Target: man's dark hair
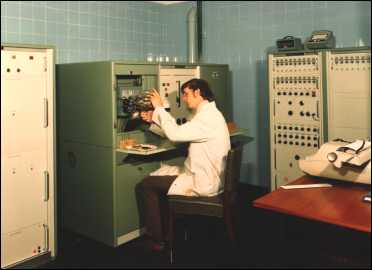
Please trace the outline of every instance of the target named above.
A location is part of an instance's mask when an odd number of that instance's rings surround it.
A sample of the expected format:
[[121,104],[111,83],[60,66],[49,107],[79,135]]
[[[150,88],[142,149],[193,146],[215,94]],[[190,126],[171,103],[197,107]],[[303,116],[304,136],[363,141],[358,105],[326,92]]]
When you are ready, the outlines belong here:
[[200,94],[203,98],[204,99],[209,101],[210,102],[215,100],[215,97],[212,91],[209,86],[208,82],[202,79],[191,79],[183,84],[181,88],[182,95],[183,93],[184,95],[184,90],[186,87],[193,90],[194,91],[198,89],[200,89]]

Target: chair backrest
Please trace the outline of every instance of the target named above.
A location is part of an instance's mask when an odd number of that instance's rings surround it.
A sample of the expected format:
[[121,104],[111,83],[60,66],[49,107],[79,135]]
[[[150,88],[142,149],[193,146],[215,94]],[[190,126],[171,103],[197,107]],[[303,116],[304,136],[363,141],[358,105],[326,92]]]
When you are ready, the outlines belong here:
[[239,144],[232,145],[231,151],[230,149],[227,156],[225,171],[224,188],[224,203],[234,198],[237,190],[237,186],[239,181],[240,175],[242,152],[243,144],[241,143],[237,143]]

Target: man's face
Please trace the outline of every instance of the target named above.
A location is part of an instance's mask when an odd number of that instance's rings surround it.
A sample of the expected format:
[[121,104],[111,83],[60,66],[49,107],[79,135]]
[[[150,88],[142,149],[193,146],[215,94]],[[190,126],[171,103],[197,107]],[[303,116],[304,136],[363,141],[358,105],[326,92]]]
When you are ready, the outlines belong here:
[[190,109],[196,109],[200,103],[201,101],[202,103],[203,99],[200,95],[200,91],[201,90],[197,89],[195,91],[187,87],[186,87],[182,96],[182,99],[187,105]]

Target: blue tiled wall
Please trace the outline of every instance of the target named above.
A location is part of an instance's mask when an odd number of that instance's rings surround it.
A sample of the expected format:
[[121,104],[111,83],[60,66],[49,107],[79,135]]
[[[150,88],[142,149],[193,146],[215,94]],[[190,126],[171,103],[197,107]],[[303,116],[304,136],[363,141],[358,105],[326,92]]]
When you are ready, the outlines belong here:
[[57,63],[115,59],[144,60],[148,52],[159,55],[167,43],[163,41],[168,39],[167,28],[163,22],[163,17],[165,6],[142,1],[9,1],[1,1],[1,41],[11,43],[26,43],[55,45],[57,49]]
[[310,35],[313,30],[327,29],[334,31],[337,47],[345,47],[371,44],[371,7],[370,2],[348,1],[261,1],[203,1],[204,47],[204,62],[228,63],[232,71],[232,82],[234,118],[238,125],[249,129],[250,134],[255,139],[246,147],[243,160],[243,169],[241,181],[254,185],[269,186],[270,179],[269,152],[268,94],[266,56],[267,50],[274,45],[277,39],[289,35],[299,37],[303,40]]

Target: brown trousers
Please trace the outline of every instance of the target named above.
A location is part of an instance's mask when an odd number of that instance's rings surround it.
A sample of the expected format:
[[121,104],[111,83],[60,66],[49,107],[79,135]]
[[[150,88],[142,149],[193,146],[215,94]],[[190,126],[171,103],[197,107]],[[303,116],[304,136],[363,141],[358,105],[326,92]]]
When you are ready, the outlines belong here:
[[171,185],[178,176],[149,176],[144,178],[142,182],[144,198],[145,216],[145,225],[147,234],[154,240],[160,242],[164,242],[167,234],[168,228],[168,210],[167,193]]

